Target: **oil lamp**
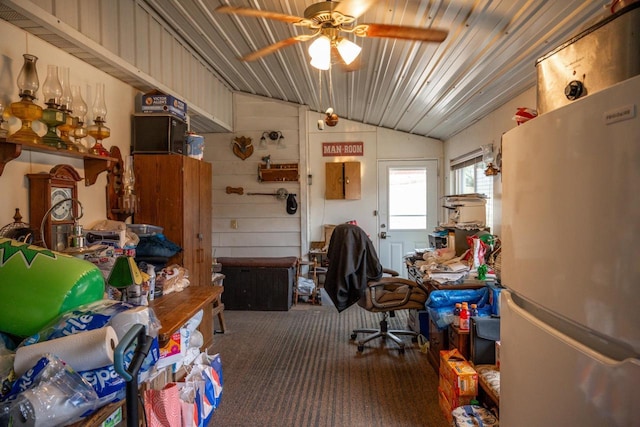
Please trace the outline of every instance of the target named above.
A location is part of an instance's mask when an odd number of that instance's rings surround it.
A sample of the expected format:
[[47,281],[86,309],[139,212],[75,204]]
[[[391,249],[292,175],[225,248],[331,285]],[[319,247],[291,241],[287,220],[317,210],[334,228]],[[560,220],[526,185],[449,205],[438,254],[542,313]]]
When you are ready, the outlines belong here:
[[72,103],[73,99],[69,81],[69,67],[62,67],[61,74],[61,78],[60,82],[62,87],[62,95],[60,99],[60,110],[65,114],[65,121],[57,127],[60,132],[60,138],[68,151],[78,151],[78,149],[70,138],[69,134],[77,126],[78,118],[72,114]]
[[42,138],[43,143],[50,146],[58,148],[67,148],[62,140],[56,133],[57,126],[65,122],[65,114],[60,108],[60,101],[63,92],[58,75],[58,67],[54,65],[48,65],[47,75],[43,87],[43,93],[47,107],[42,113],[42,117],[41,121],[46,124],[48,129],[46,134]]
[[96,97],[92,109],[94,120],[94,125],[87,127],[88,134],[95,139],[95,143],[89,150],[90,153],[107,157],[109,156],[109,152],[102,144],[102,140],[110,136],[110,129],[104,125],[106,121],[106,115],[107,111],[104,92],[104,83],[98,83],[96,87]]
[[18,75],[17,84],[21,100],[10,104],[10,110],[11,114],[21,120],[21,128],[16,132],[9,136],[8,140],[12,142],[42,144],[42,138],[32,130],[31,125],[32,121],[39,120],[42,116],[42,108],[33,102],[36,92],[39,87],[39,83],[36,65],[38,59],[35,55],[25,54],[23,56],[24,60],[23,65]]
[[77,151],[85,153],[88,151],[87,147],[82,143],[82,139],[88,136],[87,129],[84,125],[87,111],[87,103],[82,99],[81,91],[79,86],[71,86],[72,96],[72,110],[77,116],[77,120],[74,129],[70,132],[74,139],[74,146]]

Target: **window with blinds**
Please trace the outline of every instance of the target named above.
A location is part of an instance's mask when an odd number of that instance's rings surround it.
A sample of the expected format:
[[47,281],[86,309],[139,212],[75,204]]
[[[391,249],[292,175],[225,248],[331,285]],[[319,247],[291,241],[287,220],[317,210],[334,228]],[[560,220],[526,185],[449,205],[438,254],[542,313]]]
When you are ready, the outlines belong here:
[[487,176],[483,173],[487,166],[483,161],[482,150],[477,150],[451,160],[450,168],[451,172],[452,194],[457,194],[480,193],[487,196],[486,211],[487,226],[491,231],[493,228],[493,176]]

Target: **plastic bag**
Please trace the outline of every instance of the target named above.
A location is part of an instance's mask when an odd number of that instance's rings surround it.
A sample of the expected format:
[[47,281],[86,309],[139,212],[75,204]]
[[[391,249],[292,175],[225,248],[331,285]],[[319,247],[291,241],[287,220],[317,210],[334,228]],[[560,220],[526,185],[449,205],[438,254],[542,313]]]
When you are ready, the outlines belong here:
[[207,426],[212,416],[214,411],[220,405],[223,388],[223,379],[221,358],[219,354],[211,356],[203,352],[198,357],[194,362],[190,373],[185,379],[186,383],[191,382],[199,387],[194,400],[198,408],[198,426]]
[[177,383],[169,383],[161,390],[145,390],[144,395],[144,406],[146,417],[148,427],[180,427],[182,424],[182,419],[181,404],[179,396],[179,388]]
[[10,397],[0,410],[0,425],[31,426],[63,425],[77,421],[93,412],[97,406],[98,396],[92,387],[76,372],[54,355],[49,354],[39,360],[34,368],[26,373],[15,383]]
[[425,304],[429,312],[430,317],[438,327],[439,329],[443,329],[453,322],[453,310],[456,303],[468,302],[470,304],[477,304],[479,316],[491,316],[493,307],[489,304],[490,294],[488,287],[484,287],[479,289],[441,290],[432,291],[429,296]]
[[[140,323],[145,325],[147,335],[154,337],[154,342],[139,372],[139,378],[143,378],[161,357],[156,337],[161,326],[153,310],[147,307],[136,307],[127,303],[110,300],[103,300],[84,305],[62,314],[39,332],[23,340],[20,346],[30,345],[83,332],[102,328],[108,325],[113,327],[120,340],[133,324]],[[124,400],[126,383],[115,371],[112,365],[84,371],[79,371],[78,374],[93,387],[99,399],[99,405]],[[130,361],[135,351],[131,350],[125,356],[126,362]]]

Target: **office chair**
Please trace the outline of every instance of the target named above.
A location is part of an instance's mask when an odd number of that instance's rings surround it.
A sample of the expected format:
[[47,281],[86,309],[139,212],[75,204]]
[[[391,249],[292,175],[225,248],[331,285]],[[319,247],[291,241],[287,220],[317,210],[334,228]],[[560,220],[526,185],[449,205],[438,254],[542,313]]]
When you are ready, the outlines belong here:
[[[329,264],[325,284],[325,290],[340,312],[355,303],[368,311],[383,313],[379,328],[359,328],[352,332],[351,339],[355,340],[359,333],[369,334],[357,342],[358,352],[364,351],[364,344],[376,338],[389,339],[397,344],[400,354],[404,353],[405,343],[399,336],[411,336],[416,340],[418,332],[407,330],[388,330],[388,317],[394,315],[396,310],[413,309],[423,309],[427,298],[427,290],[415,282],[398,277],[398,273],[391,270],[383,269],[370,239],[360,227],[350,224],[342,224],[335,227],[327,253]],[[390,275],[383,277],[384,272]]]

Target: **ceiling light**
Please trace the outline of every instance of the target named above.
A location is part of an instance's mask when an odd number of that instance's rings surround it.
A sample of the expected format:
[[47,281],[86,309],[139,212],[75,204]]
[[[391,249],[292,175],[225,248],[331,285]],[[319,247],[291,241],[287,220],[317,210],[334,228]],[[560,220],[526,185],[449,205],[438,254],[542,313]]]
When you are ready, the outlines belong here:
[[322,70],[328,70],[330,65],[331,59],[331,41],[328,37],[324,36],[320,36],[310,45],[308,51],[311,57],[311,65],[315,67]]
[[348,40],[343,38],[338,42],[336,46],[338,51],[344,62],[348,65],[356,59],[361,51],[361,47],[354,43]]
[[330,57],[312,57],[310,64],[311,65],[317,69],[322,70],[328,70],[330,67]]

